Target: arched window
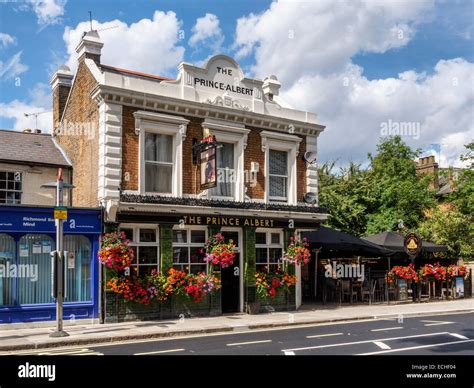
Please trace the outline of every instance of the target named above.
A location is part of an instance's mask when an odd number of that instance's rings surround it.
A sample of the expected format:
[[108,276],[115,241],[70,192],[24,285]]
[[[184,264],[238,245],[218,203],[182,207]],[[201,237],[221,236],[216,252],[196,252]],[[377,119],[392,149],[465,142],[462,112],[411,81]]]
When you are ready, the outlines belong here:
[[91,301],[91,262],[92,258],[91,251],[91,243],[87,237],[80,235],[66,235],[64,238],[64,250],[68,252],[68,256],[65,260],[67,267],[67,288],[65,302],[74,302]]
[[50,252],[56,248],[52,238],[43,234],[26,234],[20,240],[18,244],[17,277],[17,304],[30,304],[53,303],[54,301],[51,295],[51,259]]
[[10,276],[11,274],[10,270],[12,269],[15,262],[15,242],[13,238],[7,234],[0,233],[0,306],[14,305],[13,287],[14,283],[14,277]]

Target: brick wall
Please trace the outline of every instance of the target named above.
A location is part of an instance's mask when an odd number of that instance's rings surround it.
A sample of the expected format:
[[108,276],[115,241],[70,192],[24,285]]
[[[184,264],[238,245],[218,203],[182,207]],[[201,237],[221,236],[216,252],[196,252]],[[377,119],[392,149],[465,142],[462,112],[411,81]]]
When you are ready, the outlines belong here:
[[260,129],[251,127],[246,127],[251,130],[248,136],[247,146],[244,155],[244,169],[249,172],[251,167],[251,162],[255,162],[259,163],[260,169],[257,175],[256,185],[252,188],[250,183],[246,183],[247,190],[247,194],[250,198],[257,199],[264,199],[265,181],[265,157],[261,147],[261,142]]
[[[72,206],[78,206],[93,207],[98,206],[98,106],[90,97],[90,93],[97,83],[84,62],[80,62],[75,80],[70,93],[69,101],[65,109],[62,124],[62,132],[55,137],[73,164],[73,177],[72,181],[75,186],[72,193]],[[90,134],[84,132],[84,129],[91,130]]]
[[[135,133],[135,121],[133,113],[139,109],[127,106],[123,106],[123,113],[122,146],[123,151],[122,158],[122,189],[127,190],[138,190],[139,168],[139,137]],[[186,138],[183,144],[183,194],[194,194],[199,193],[200,169],[195,167],[192,163],[192,142],[193,138],[200,140],[204,134],[201,125],[203,120],[195,117],[185,117],[190,121],[188,125]],[[251,167],[251,162],[258,162],[260,166],[260,171],[257,175],[257,179],[256,184],[252,187],[251,183],[246,181],[247,195],[251,198],[264,200],[265,180],[265,159],[261,147],[261,129],[253,127],[248,127],[251,131],[248,136],[247,146],[244,157],[244,169],[249,172]],[[306,147],[305,137],[300,144],[299,153],[297,161],[297,195],[298,201],[303,201],[303,197],[306,190],[306,163],[303,158]]]
[[56,129],[58,125],[65,107],[67,100],[71,87],[63,85],[58,85],[53,92],[53,128]]
[[135,132],[135,120],[133,114],[137,109],[126,106],[123,106],[122,113],[122,190],[138,190],[139,168],[139,137]]

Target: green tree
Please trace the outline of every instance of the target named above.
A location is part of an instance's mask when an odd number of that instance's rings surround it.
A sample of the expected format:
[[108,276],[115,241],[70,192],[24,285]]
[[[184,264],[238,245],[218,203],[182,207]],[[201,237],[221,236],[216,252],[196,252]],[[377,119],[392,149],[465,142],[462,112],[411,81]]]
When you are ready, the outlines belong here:
[[413,150],[401,140],[400,136],[384,138],[377,146],[377,152],[375,156],[369,154],[370,165],[367,177],[370,190],[366,198],[369,202],[367,208],[367,233],[371,234],[389,230],[396,230],[401,219],[405,226],[413,230],[423,218],[425,210],[435,205],[434,192],[428,188],[432,179],[429,175],[417,176],[414,159],[419,155],[419,150]]
[[448,250],[448,254],[455,258],[461,257],[465,259],[473,258],[474,254],[474,227],[470,221],[470,217],[462,213],[453,205],[447,205],[439,206],[426,212],[426,218],[419,224],[418,231],[422,238],[447,246]]
[[318,169],[319,191],[319,204],[323,207],[328,208],[331,215],[325,225],[329,227],[344,231],[356,235],[362,235],[365,231],[366,219],[366,200],[365,198],[367,191],[366,171],[362,170],[360,165],[352,163],[346,168],[340,168],[335,173],[335,162],[322,164]]
[[459,210],[461,212],[471,218],[471,222],[473,222],[474,210],[474,140],[472,142],[466,145],[467,152],[461,155],[461,160],[467,162],[467,167],[460,172],[455,189],[456,189],[448,199],[455,203]]
[[382,139],[377,148],[376,156],[368,155],[370,164],[368,169],[362,169],[360,165],[352,163],[347,168],[341,168],[335,172],[334,163],[327,163],[318,168],[319,180],[319,205],[328,208],[330,215],[326,225],[358,236],[392,230],[396,230],[401,219],[408,228],[415,228],[423,217],[424,211],[434,206],[434,191],[429,190],[429,183],[432,178],[426,175],[418,178],[414,161],[419,152],[413,150],[402,141],[400,136]]

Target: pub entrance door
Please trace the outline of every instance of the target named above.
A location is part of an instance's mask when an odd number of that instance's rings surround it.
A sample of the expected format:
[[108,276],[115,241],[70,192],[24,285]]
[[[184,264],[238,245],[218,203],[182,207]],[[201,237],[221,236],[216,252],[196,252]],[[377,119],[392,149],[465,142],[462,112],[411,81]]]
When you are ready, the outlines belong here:
[[242,242],[241,233],[241,229],[237,228],[222,228],[221,232],[226,241],[233,240],[233,242],[236,246],[234,250],[236,254],[233,264],[226,268],[221,269],[221,277],[222,287],[221,291],[222,305],[222,312],[225,313],[242,312],[242,297],[241,293],[243,289],[242,280],[242,265],[241,248]]

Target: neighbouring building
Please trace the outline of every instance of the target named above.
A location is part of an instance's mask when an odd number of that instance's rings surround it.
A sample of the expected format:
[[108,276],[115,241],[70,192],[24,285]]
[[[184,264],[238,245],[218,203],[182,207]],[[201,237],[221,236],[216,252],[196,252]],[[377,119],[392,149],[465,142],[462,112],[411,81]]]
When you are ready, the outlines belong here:
[[[218,296],[202,302],[199,309],[187,306],[185,312],[191,314],[219,314],[225,312],[244,312],[255,299],[255,272],[276,268],[290,236],[300,231],[316,229],[328,214],[317,205],[317,139],[325,127],[318,122],[315,114],[293,109],[283,102],[279,95],[280,84],[274,75],[262,80],[247,78],[238,64],[230,57],[219,55],[210,58],[203,68],[184,63],[179,66],[177,79],[170,79],[101,64],[102,41],[96,31],[90,31],[83,36],[77,47],[78,67],[74,75],[63,65],[52,78],[55,139],[65,151],[73,166],[73,182],[76,187],[72,200],[73,206],[103,206],[106,230],[123,230],[132,242],[136,255],[133,270],[140,274],[147,274],[153,269],[164,271],[172,267],[191,272],[206,271],[207,267],[199,253],[207,237],[219,231],[236,243],[237,258],[232,266],[221,271],[222,288]],[[152,311],[147,307],[124,304],[115,294],[105,291],[104,312],[106,321],[177,316],[181,311],[171,305]],[[201,177],[201,166],[196,160],[193,146],[208,136],[214,136],[221,146],[216,150],[215,159],[218,181],[216,187],[204,189],[205,176]],[[290,300],[274,300],[273,309],[297,308],[301,302],[301,283],[299,279]]]
[[[58,172],[58,168],[62,168],[62,175],[64,182],[71,183],[72,173],[72,165],[51,134],[43,134],[38,130],[27,130],[22,132],[7,130],[0,130],[0,323],[32,322],[56,319],[55,303],[51,290],[51,251],[55,250],[56,240],[56,230],[54,216],[54,206],[56,202],[56,194],[54,189],[41,187],[43,184],[56,182]],[[68,253],[66,276],[66,294],[64,308],[64,314],[67,319],[98,319],[98,297],[99,271],[97,255],[100,235],[102,231],[102,211],[96,205],[95,209],[68,208],[68,219],[64,225],[64,248]],[[71,197],[65,189],[64,205],[69,205]]]
[[[10,130],[0,130],[0,204],[42,205],[51,206],[55,205],[55,191],[49,188],[41,188],[43,184],[56,181],[58,168],[62,168],[64,181],[69,183],[72,176],[72,166],[64,153],[50,134],[44,134],[39,130],[26,130],[22,132]],[[69,202],[66,192],[65,203]]]

